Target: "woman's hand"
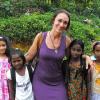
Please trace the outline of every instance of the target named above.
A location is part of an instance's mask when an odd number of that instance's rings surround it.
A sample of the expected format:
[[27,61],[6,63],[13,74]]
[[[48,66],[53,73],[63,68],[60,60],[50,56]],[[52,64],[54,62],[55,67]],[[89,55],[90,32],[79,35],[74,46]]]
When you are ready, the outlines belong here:
[[89,66],[93,66],[93,62],[89,56],[88,55],[84,55],[82,56],[85,60],[86,58],[86,69],[89,69]]

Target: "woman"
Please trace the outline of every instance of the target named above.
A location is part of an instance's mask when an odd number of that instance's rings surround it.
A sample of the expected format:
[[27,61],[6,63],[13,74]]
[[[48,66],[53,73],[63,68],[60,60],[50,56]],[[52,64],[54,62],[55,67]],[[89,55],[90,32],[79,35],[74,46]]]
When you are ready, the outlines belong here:
[[[62,60],[65,54],[65,49],[68,48],[69,45],[71,41],[69,37],[64,35],[63,33],[68,30],[68,29],[70,25],[70,18],[69,13],[65,10],[58,10],[54,15],[51,21],[52,23],[52,27],[51,31],[37,34],[37,35],[34,40],[33,43],[26,56],[26,60],[28,61],[35,57],[36,53],[39,51],[39,61],[36,68],[33,79],[33,87],[35,98],[35,100],[67,100],[67,96],[65,87],[63,77],[61,65]],[[40,37],[42,36],[43,40],[42,38],[41,46],[39,46],[40,42]]]

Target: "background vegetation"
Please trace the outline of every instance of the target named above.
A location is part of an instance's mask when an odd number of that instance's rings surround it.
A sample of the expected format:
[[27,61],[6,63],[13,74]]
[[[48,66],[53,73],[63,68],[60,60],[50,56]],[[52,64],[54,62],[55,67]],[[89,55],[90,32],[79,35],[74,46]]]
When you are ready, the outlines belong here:
[[11,40],[13,42],[18,44],[18,46],[19,48],[21,43],[22,44],[24,43],[24,47],[23,45],[20,46],[22,47],[25,52],[27,50],[25,46],[29,46],[31,44],[36,33],[43,31],[47,31],[50,30],[51,27],[50,20],[54,11],[61,8],[65,9],[69,11],[71,15],[71,25],[69,30],[66,34],[70,35],[73,38],[78,38],[82,39],[85,43],[86,47],[86,53],[90,53],[91,49],[91,43],[94,41],[100,40],[100,1],[98,0],[1,0],[0,3],[0,34],[2,34],[8,36]]

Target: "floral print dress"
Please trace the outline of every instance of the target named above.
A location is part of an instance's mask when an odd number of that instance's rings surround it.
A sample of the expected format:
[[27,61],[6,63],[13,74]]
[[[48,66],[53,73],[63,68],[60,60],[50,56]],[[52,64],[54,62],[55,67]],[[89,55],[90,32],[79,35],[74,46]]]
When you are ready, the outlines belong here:
[[87,94],[86,85],[84,80],[82,80],[82,75],[81,68],[76,68],[70,67],[70,76],[68,84],[68,89],[67,87],[68,91],[68,94],[69,100],[87,100],[86,97]]
[[9,68],[10,70],[10,64],[8,63],[8,59],[7,58],[5,59],[0,59],[0,100],[9,100],[9,94],[8,89],[7,80],[6,73]]

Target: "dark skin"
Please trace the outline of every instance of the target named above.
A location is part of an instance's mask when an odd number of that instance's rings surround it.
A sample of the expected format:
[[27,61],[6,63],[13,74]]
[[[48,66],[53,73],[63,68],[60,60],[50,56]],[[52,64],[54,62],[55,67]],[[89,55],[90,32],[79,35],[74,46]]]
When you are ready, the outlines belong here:
[[80,66],[80,57],[82,54],[83,53],[81,48],[80,45],[76,44],[77,45],[73,45],[71,48],[71,57],[70,61],[69,66],[71,66],[79,68]]
[[[20,55],[14,54],[16,55],[12,55],[12,59],[11,62],[17,73],[22,76],[25,74],[25,67],[23,67],[23,61],[21,57],[18,56]],[[8,80],[8,84],[9,90],[10,100],[15,100],[14,93],[14,92],[13,86],[14,88],[13,84],[14,85],[12,80]]]
[[[70,54],[69,65],[70,68],[74,69],[75,73],[76,73],[74,77],[76,78],[78,74],[79,73],[81,76],[82,74],[81,79],[83,80],[82,76],[83,77],[83,73],[81,72],[81,75],[80,72],[80,68],[81,70],[82,71],[83,69],[80,67],[82,66],[81,61],[81,57],[83,61],[85,59],[83,58],[82,57],[83,51],[81,46],[78,44],[73,44],[75,45],[71,46],[70,50]],[[69,83],[70,85],[71,80],[70,82],[70,76],[71,74],[70,73],[72,73],[70,69],[69,71],[71,72],[67,73],[67,76],[69,73]],[[88,75],[86,74],[85,74],[84,75],[86,75],[86,80]],[[69,84],[69,90],[71,89],[70,86]],[[85,97],[88,98],[88,96]],[[86,89],[88,90],[87,87]],[[73,96],[73,91],[72,94]],[[86,91],[85,93],[87,93]],[[67,64],[68,66],[68,63]],[[66,65],[66,67],[67,67],[67,66]],[[77,80],[78,79],[76,79],[76,80]],[[81,83],[81,80],[80,81]],[[87,81],[84,81],[85,82]],[[71,82],[71,84],[72,84],[72,83]],[[82,84],[83,84],[83,83],[82,82]],[[88,83],[86,83],[86,84],[87,84]],[[84,83],[84,85],[85,85],[85,84]],[[73,84],[73,86],[74,86],[74,85]],[[77,86],[76,85],[76,87],[77,87]],[[76,99],[75,98],[75,100],[76,100]],[[87,100],[87,99],[86,98],[86,100]]]
[[93,51],[96,57],[96,63],[100,65],[100,43],[98,46],[97,44],[94,51]]
[[13,82],[12,80],[8,80],[7,83],[8,81],[9,92],[9,96],[10,100],[15,100],[14,95]]
[[18,56],[20,55],[14,54],[16,55],[12,55],[12,60],[11,61],[13,66],[18,74],[22,76],[25,74],[25,67],[23,67],[23,61],[21,57]]
[[[96,45],[94,51],[93,49],[94,56],[95,54],[96,60],[95,59],[94,64],[90,67],[89,74],[90,72],[89,81],[92,82],[92,74],[94,73],[92,73],[95,68],[95,64],[96,66],[100,66],[100,44],[98,45]],[[90,92],[91,94],[91,89],[92,89],[90,86]],[[95,44],[94,43],[94,45],[95,45]]]

